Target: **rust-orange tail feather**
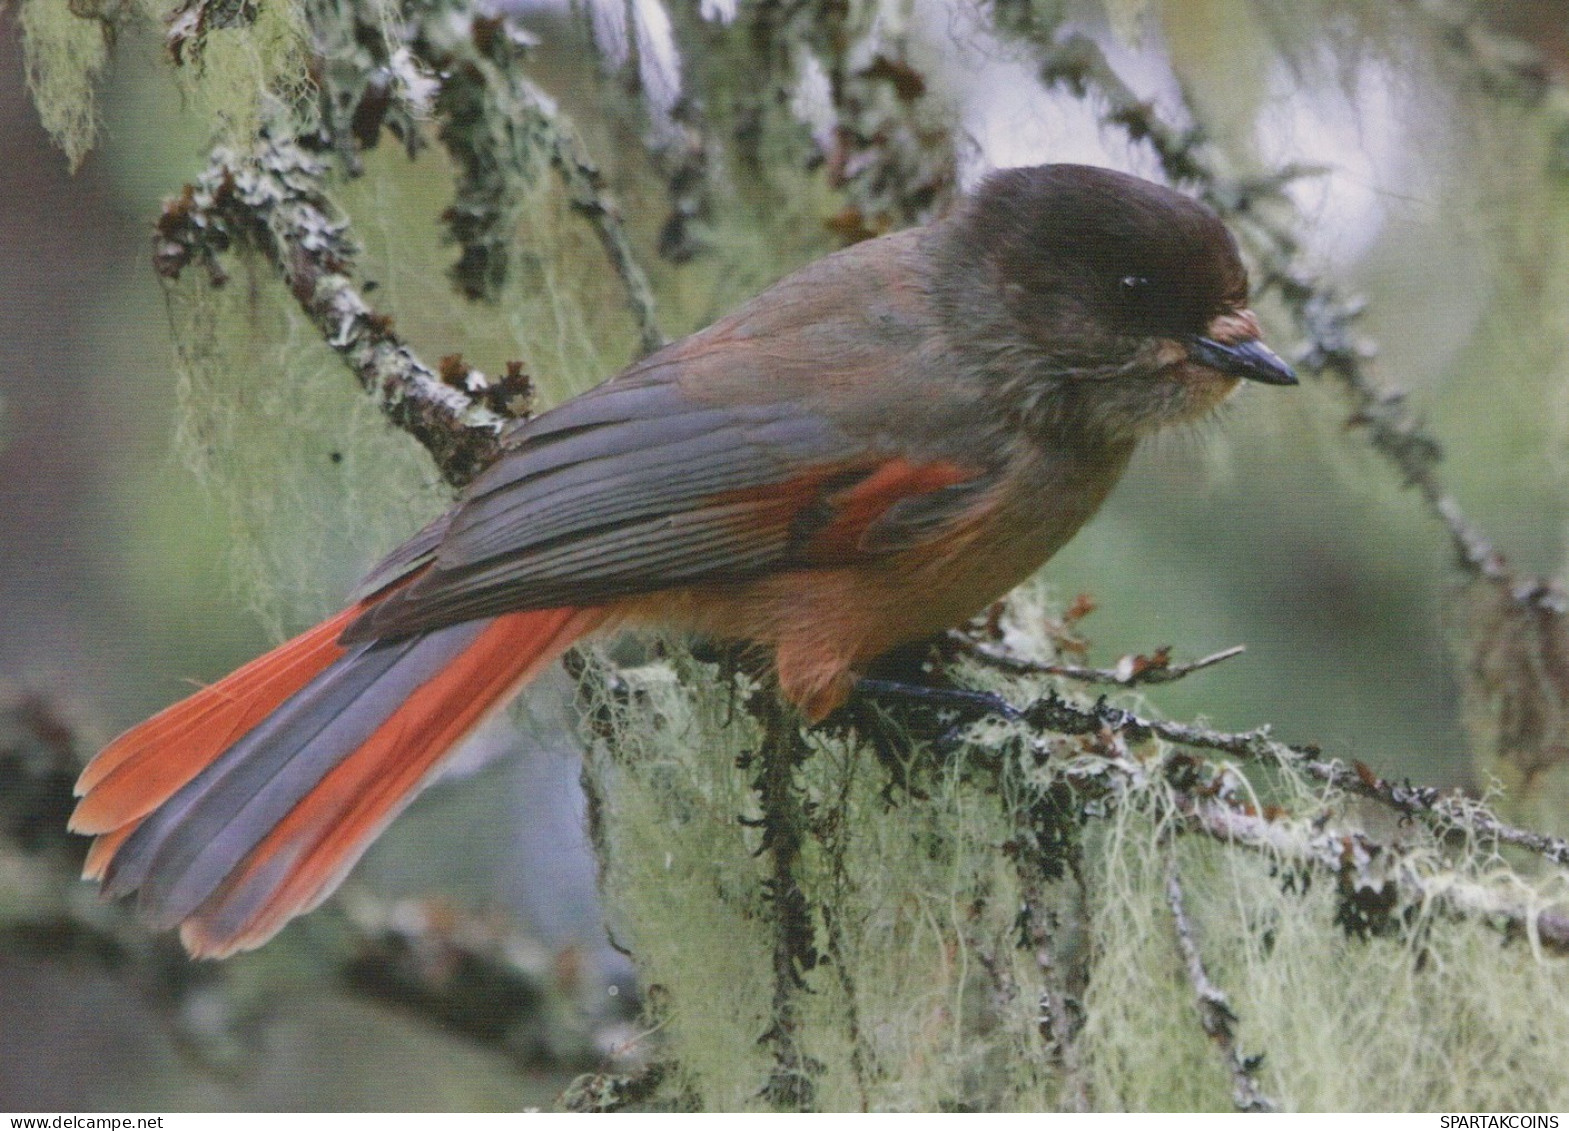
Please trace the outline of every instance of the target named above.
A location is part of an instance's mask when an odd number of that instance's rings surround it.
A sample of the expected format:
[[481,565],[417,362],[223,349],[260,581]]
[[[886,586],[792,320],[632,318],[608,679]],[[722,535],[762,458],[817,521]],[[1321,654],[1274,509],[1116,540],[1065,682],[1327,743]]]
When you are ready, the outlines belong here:
[[137,892],[140,909],[159,926],[181,925],[182,940],[194,955],[214,958],[257,946],[327,896],[386,824],[413,798],[462,739],[564,650],[606,620],[606,610],[561,608],[512,613],[404,638],[343,647],[338,638],[370,601],[333,617],[119,737],[86,768],[77,786],[80,800],[71,828],[97,836],[83,870],[112,897]]

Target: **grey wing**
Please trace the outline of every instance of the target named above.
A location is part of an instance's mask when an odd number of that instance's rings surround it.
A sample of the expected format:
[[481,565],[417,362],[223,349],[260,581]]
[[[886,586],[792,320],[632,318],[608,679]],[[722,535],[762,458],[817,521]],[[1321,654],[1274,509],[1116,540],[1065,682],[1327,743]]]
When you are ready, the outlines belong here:
[[799,541],[801,516],[816,512],[825,494],[853,483],[882,462],[883,456],[814,413],[786,404],[711,405],[694,402],[671,381],[608,384],[531,421],[509,437],[509,452],[467,488],[457,507],[395,551],[367,577],[361,592],[373,592],[417,571],[418,576],[374,605],[344,634],[344,642],[391,637],[524,608],[582,605],[706,578],[743,578],[787,562]]

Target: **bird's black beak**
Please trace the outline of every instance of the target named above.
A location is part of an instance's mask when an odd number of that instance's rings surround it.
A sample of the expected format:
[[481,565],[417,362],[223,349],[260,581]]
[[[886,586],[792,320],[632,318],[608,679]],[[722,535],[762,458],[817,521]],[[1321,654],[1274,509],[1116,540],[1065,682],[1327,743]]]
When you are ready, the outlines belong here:
[[1195,336],[1187,340],[1191,360],[1226,374],[1273,385],[1288,386],[1299,384],[1292,368],[1258,339],[1252,338],[1228,345],[1207,337]]

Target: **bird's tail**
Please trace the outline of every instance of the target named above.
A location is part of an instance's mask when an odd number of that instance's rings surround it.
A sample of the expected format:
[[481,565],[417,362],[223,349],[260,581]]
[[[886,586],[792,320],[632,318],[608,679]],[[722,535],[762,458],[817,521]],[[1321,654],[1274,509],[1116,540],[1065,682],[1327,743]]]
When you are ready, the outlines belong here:
[[374,599],[346,610],[120,736],[87,766],[76,787],[81,799],[70,822],[73,831],[96,836],[83,869],[111,898],[137,891],[140,910],[159,927],[180,925],[183,944],[196,957],[221,957],[262,944],[291,919],[322,902],[377,835],[423,787],[456,744],[562,652],[605,620],[606,610],[562,608],[517,612],[398,639],[343,647],[338,638]]

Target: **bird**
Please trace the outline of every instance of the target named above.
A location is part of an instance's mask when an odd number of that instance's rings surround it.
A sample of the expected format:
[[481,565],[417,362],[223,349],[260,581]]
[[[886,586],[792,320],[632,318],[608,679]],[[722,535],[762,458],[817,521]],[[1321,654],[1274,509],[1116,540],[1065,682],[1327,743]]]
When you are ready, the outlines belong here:
[[1295,385],[1293,369],[1263,343],[1238,245],[1214,211],[1174,189],[1103,167],[1052,164],[995,171],[934,222],[852,245],[800,269],[701,331],[658,350],[581,396],[508,428],[496,459],[461,492],[452,508],[376,565],[343,611],[117,737],[81,773],[71,829],[94,838],[82,871],[109,898],[132,895],[154,929],[175,928],[191,956],[217,958],[258,946],[327,897],[386,825],[429,783],[462,740],[576,642],[596,633],[654,627],[753,646],[771,657],[779,695],[810,725],[843,707],[876,657],[963,622],[1037,571],[1101,506],[1144,436],[1207,416],[1244,381]]

